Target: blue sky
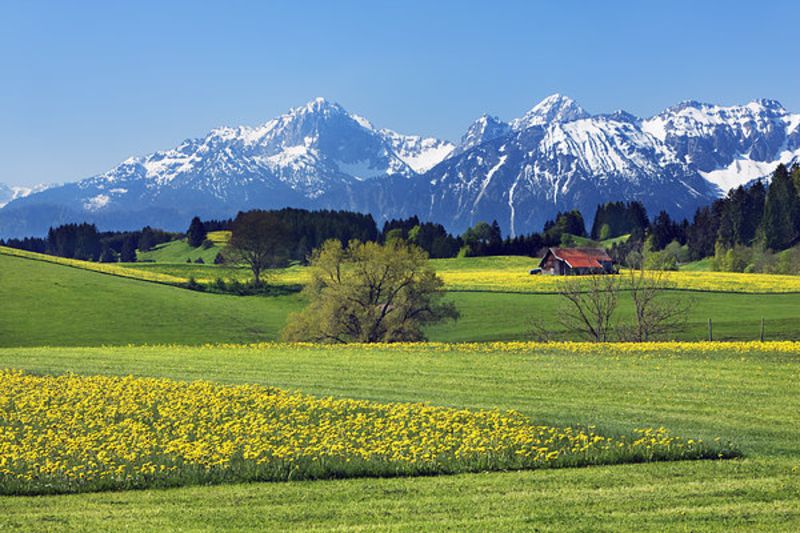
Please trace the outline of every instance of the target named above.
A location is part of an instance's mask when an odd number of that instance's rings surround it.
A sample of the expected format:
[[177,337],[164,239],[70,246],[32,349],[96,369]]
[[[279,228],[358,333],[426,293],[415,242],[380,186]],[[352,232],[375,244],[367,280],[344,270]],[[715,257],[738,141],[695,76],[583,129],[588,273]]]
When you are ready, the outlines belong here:
[[457,140],[472,120],[486,111],[507,120],[520,115],[546,95],[557,92],[572,96],[590,112],[608,112],[620,108],[645,117],[687,98],[732,105],[760,97],[777,98],[791,111],[800,111],[800,57],[796,26],[800,16],[800,2],[646,2],[508,2],[356,1],[96,2],[48,2],[0,0],[0,182],[20,185],[77,180],[106,170],[127,157],[170,147],[219,125],[259,124],[314,97],[325,96],[366,117],[378,126]]

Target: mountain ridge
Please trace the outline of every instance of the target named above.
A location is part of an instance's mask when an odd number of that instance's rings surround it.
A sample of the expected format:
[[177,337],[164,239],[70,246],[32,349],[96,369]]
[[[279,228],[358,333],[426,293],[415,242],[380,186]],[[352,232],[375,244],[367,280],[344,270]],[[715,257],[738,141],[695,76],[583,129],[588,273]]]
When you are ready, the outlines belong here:
[[0,210],[0,237],[43,234],[50,225],[85,219],[111,229],[156,225],[181,230],[192,216],[223,217],[242,209],[286,207],[351,209],[371,213],[379,220],[415,214],[444,224],[454,232],[481,220],[497,219],[506,234],[536,231],[559,210],[578,208],[589,218],[598,202],[614,200],[641,200],[652,214],[663,209],[676,216],[691,216],[693,211],[733,187],[769,174],[777,163],[800,161],[800,115],[790,113],[775,100],[760,99],[735,107],[684,101],[644,120],[624,111],[592,115],[568,96],[554,94],[542,100],[519,118],[506,122],[487,114],[473,122],[457,144],[435,138],[401,134],[386,128],[377,128],[368,120],[320,96],[258,126],[217,127],[204,136],[183,141],[177,147],[127,159],[106,173],[13,199]]

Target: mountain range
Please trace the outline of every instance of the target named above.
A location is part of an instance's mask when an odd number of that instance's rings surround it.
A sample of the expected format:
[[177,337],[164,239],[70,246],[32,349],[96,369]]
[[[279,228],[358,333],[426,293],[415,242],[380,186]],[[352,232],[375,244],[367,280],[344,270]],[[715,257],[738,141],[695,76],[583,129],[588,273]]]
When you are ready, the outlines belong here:
[[769,175],[778,163],[800,162],[800,114],[790,113],[774,100],[757,100],[744,105],[723,106],[687,101],[644,120],[623,111],[592,115],[569,97],[557,94],[545,98],[522,116],[507,122],[486,114],[479,117],[456,144],[429,137],[405,135],[380,127],[332,102],[318,98],[262,125],[216,128],[200,139],[187,139],[174,148],[128,159],[107,172],[75,182],[28,191],[0,186],[0,238],[45,234],[49,226],[78,221],[96,222],[101,229],[134,229],[145,225],[183,231],[192,217],[227,218],[244,209],[293,207],[343,209],[372,213],[377,221],[413,215],[444,224],[450,231],[459,232],[478,221],[498,220],[505,234],[512,235],[540,230],[544,222],[563,210],[580,209],[589,223],[598,203],[615,200],[640,200],[652,215],[663,209],[676,217],[691,217],[695,210],[735,187]]

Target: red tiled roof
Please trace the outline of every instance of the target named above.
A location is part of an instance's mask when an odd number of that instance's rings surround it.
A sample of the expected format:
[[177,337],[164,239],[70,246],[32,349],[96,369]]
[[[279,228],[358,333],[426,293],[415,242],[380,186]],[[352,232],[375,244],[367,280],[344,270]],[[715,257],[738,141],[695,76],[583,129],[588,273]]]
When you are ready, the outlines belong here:
[[550,251],[559,259],[563,260],[572,268],[602,268],[603,266],[599,261],[605,261],[610,262],[612,260],[605,250],[590,248],[551,248]]

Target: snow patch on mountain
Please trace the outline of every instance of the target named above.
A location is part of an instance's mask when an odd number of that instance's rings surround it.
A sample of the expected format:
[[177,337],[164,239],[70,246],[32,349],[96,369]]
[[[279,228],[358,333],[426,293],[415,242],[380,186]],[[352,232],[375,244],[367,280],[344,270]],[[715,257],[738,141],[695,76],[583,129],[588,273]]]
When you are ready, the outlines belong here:
[[382,129],[378,131],[386,140],[396,156],[417,173],[423,173],[432,168],[451,154],[455,147],[452,143],[431,137],[427,137],[403,135],[388,129]]
[[708,172],[699,171],[701,175],[706,179],[719,187],[721,194],[725,194],[730,190],[741,185],[745,185],[759,179],[768,181],[778,165],[783,164],[787,166],[800,162],[800,149],[793,151],[783,151],[777,160],[765,162],[753,160],[745,156],[735,160],[727,167]]
[[753,179],[755,174],[762,176],[773,171],[778,162],[786,160],[786,151],[792,152],[800,147],[800,132],[796,131],[800,123],[800,115],[790,113],[776,100],[760,99],[743,105],[723,106],[691,101],[686,101],[642,122],[642,129],[668,146],[678,158],[696,167],[707,179],[719,186],[722,193],[727,192],[727,187],[745,183]]
[[37,185],[32,187],[16,186],[10,186],[0,182],[0,209],[14,200],[26,197],[32,194],[43,191],[50,187],[55,186],[50,184],[44,185]]
[[103,194],[98,194],[84,202],[83,207],[88,211],[97,211],[101,209],[107,205],[111,199],[109,195]]

